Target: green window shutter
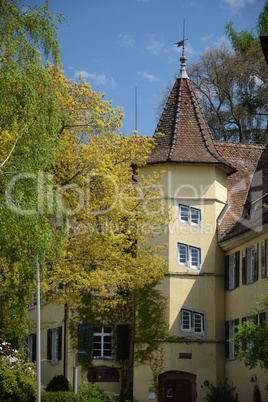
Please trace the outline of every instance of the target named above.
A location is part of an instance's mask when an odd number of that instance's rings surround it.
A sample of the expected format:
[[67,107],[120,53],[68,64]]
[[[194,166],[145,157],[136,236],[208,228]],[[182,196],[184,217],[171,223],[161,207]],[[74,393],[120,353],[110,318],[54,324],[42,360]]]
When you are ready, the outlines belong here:
[[259,260],[258,262],[259,258],[258,256],[259,252],[259,244],[256,244],[254,248],[255,249],[254,252],[254,281],[257,281],[258,280],[258,276]]
[[62,326],[58,327],[57,332],[58,330],[58,360],[61,360],[62,358]]
[[265,239],[265,275],[267,279],[268,276],[268,239]]
[[237,251],[235,254],[235,288],[238,287],[239,287],[240,275],[240,251]]
[[[239,325],[239,318],[238,318],[234,320],[234,326],[235,324],[234,333],[237,333],[238,332],[238,328],[235,327],[238,325]],[[235,344],[235,352],[238,352],[239,350],[239,344],[237,341]]]
[[33,339],[32,352],[32,362],[35,362],[36,360],[36,334],[32,334]]
[[[247,346],[245,342],[242,342],[242,349],[243,351],[246,350]],[[245,321],[246,323],[247,319],[246,317],[242,317],[242,321],[241,321],[243,325]]]
[[263,241],[261,244],[261,278],[264,278],[266,275],[266,260],[265,256],[266,250],[266,241]]
[[264,325],[265,323],[266,318],[266,314],[267,313],[263,312],[259,314],[259,321],[260,325]]
[[118,325],[117,328],[117,360],[125,360],[129,359],[129,340],[130,336],[129,331],[129,325]]
[[47,332],[47,360],[52,360],[52,329],[48,329]]
[[229,341],[228,343],[229,335],[229,321],[226,321],[225,324],[225,357],[228,358],[229,358]]
[[245,250],[243,250],[242,255],[242,284],[246,284],[247,282],[247,249]]
[[89,324],[80,324],[78,327],[78,359],[83,359],[89,356],[90,355],[91,345],[91,325]]
[[229,255],[227,256],[225,256],[225,290],[229,290]]

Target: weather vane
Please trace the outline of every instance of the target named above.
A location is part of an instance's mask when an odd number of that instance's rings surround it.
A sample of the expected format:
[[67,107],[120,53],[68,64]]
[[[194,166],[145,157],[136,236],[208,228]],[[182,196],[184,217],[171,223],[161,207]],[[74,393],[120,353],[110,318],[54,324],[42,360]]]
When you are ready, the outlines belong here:
[[185,18],[183,21],[183,40],[175,43],[173,44],[178,46],[176,47],[181,47],[182,45],[183,49],[183,54],[184,56],[185,41],[189,39],[187,37],[185,40]]

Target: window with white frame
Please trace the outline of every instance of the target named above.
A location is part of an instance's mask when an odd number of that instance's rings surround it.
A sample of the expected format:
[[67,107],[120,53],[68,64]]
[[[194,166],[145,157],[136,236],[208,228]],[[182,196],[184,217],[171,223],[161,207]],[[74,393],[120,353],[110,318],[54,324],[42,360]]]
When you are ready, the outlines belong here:
[[248,247],[242,251],[242,284],[249,284],[254,282],[259,279],[258,278],[258,269],[259,265],[258,260],[258,253],[259,247],[258,243],[255,244]]
[[231,290],[236,288],[239,286],[240,270],[240,251],[236,251],[234,254],[228,255],[225,258],[225,290]]
[[93,343],[93,357],[96,358],[112,358],[113,352],[113,344],[112,327],[108,326],[95,326],[94,328]]
[[229,264],[230,262],[229,271],[229,289],[234,289],[235,287],[235,278],[236,262],[235,255],[232,255],[231,254]]
[[180,311],[180,331],[188,333],[192,335],[203,335],[204,333],[204,313],[203,313],[189,309],[185,309],[183,307]]
[[49,360],[53,363],[57,363],[61,360],[62,356],[62,327],[60,326],[61,327],[56,327],[48,330],[47,333],[47,360]]
[[201,212],[200,209],[194,208],[186,205],[180,204],[179,205],[179,220],[182,222],[195,225],[200,225],[201,216]]
[[190,246],[182,243],[178,243],[178,264],[186,266],[192,268],[199,269],[200,267],[200,249],[196,247]]
[[239,319],[233,319],[225,322],[225,333],[226,331],[225,337],[226,343],[225,341],[226,349],[226,357],[230,359],[234,359],[235,357],[235,353],[238,347],[233,340],[234,335],[237,330],[236,327],[239,323]]

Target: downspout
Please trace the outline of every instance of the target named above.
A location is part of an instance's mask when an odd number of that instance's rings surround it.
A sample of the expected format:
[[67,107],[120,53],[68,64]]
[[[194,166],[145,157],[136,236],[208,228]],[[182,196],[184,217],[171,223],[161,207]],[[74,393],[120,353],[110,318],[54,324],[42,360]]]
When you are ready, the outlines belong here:
[[66,378],[66,366],[67,346],[67,319],[68,309],[67,304],[65,304],[64,309],[64,349],[63,354],[64,352],[63,359],[63,374]]

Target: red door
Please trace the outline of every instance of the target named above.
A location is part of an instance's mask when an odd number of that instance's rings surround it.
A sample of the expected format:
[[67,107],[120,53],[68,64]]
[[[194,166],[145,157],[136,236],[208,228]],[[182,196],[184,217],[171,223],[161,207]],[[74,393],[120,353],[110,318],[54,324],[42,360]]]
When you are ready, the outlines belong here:
[[164,402],[192,402],[192,385],[190,381],[186,379],[167,379],[164,384]]

